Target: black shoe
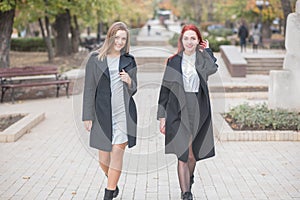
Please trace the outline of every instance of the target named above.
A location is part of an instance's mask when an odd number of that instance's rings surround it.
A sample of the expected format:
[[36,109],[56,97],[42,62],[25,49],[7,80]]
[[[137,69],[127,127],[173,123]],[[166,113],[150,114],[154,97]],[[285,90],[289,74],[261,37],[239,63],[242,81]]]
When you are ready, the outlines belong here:
[[[119,193],[119,189],[117,185],[116,188],[113,193],[113,198],[116,198],[117,197]],[[109,177],[105,174],[105,175],[107,178]]]
[[113,198],[116,198],[117,197],[119,193],[119,189],[117,185],[116,188],[113,193]]
[[185,200],[193,200],[193,197],[191,192],[186,192],[182,195],[182,199]]
[[194,176],[193,174],[190,178],[190,190],[192,188],[192,184],[194,184]]
[[103,200],[112,200],[113,198],[113,194],[115,190],[109,190],[105,188],[105,192]]

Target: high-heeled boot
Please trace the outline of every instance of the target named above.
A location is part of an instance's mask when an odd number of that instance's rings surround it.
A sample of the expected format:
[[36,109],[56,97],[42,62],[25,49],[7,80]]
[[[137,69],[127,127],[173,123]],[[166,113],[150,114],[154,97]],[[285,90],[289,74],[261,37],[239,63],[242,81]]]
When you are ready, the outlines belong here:
[[185,200],[193,200],[193,197],[191,192],[186,192],[182,195],[182,199]]
[[[113,194],[113,198],[116,198],[117,197],[119,193],[119,189],[117,185],[116,188],[117,189],[115,189]],[[105,174],[105,175],[108,179],[108,175]]]
[[190,178],[190,191],[192,187],[192,184],[194,184],[194,176],[193,174]]
[[116,198],[117,197],[119,193],[119,189],[117,185],[116,188],[113,193],[113,198]]
[[115,190],[109,190],[105,188],[105,192],[103,200],[112,200],[113,198],[113,194]]

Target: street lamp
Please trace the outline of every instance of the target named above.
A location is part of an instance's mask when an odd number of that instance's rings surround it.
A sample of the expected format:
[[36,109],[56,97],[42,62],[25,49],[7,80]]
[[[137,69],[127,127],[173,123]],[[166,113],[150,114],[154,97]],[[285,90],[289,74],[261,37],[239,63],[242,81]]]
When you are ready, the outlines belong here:
[[[261,30],[263,26],[262,21],[262,11],[263,9],[268,7],[270,3],[269,2],[268,0],[256,0],[256,5],[260,11],[259,22],[259,28],[260,32],[263,30]],[[262,34],[260,37],[260,43],[262,46]]]
[[266,6],[266,9],[269,5],[270,4],[268,0],[256,0],[256,5],[260,11],[260,19],[259,20],[261,24],[262,21],[262,11]]

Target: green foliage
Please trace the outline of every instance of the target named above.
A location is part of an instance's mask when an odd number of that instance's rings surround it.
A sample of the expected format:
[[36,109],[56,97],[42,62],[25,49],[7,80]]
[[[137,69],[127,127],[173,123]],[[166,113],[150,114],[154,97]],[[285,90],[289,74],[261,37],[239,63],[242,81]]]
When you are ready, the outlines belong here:
[[246,130],[287,130],[293,130],[300,131],[300,113],[290,112],[286,110],[280,109],[268,109],[267,103],[251,106],[246,103],[241,105],[240,105],[230,109],[230,111],[223,116],[227,119],[230,119],[229,122],[235,124],[236,124],[237,129]]
[[30,52],[37,51],[47,51],[45,43],[43,39],[41,38],[35,37],[37,38],[12,38],[11,43],[11,50],[18,51],[32,51]]
[[3,12],[8,11],[15,8],[16,6],[16,1],[8,0],[3,0],[1,1],[0,2],[0,12]]
[[233,35],[233,33],[232,29],[228,28],[223,28],[221,29],[217,29],[208,31],[209,35],[215,36],[218,37],[225,37]]
[[211,35],[207,37],[208,41],[209,41],[209,45],[213,52],[219,52],[220,50],[220,46],[223,45],[229,45],[231,44],[230,41],[224,38],[221,38]]

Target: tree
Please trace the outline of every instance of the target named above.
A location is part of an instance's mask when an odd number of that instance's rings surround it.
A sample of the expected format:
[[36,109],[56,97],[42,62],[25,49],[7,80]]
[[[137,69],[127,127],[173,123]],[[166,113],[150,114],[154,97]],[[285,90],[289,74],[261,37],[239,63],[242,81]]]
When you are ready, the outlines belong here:
[[291,4],[289,0],[281,0],[281,2],[284,18],[284,25],[283,23],[284,29],[284,34],[285,36],[286,24],[288,14],[292,12]]
[[12,1],[1,1],[0,4],[0,28],[1,26],[0,33],[0,67],[2,68],[6,68],[10,66],[9,54],[10,48],[12,29],[13,31],[13,25],[15,13],[16,4],[16,0]]

